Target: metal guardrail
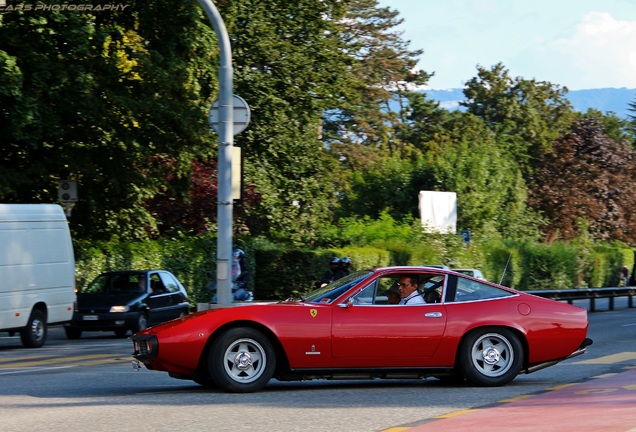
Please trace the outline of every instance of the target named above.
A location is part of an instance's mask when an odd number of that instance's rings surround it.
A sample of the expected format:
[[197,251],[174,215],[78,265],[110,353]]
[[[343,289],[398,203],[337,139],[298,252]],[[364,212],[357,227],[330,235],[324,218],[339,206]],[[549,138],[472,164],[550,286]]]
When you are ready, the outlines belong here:
[[618,297],[628,297],[628,308],[634,308],[633,296],[636,296],[636,287],[611,287],[609,288],[593,288],[577,289],[555,290],[546,290],[526,291],[527,293],[554,300],[561,301],[567,301],[570,305],[575,300],[590,300],[590,312],[596,312],[596,299],[609,299],[609,310],[614,310],[614,299]]

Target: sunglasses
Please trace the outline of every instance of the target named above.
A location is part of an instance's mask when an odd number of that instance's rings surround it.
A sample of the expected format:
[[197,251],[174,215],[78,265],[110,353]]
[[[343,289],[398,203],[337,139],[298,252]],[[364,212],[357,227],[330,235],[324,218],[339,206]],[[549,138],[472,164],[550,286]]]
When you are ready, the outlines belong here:
[[406,283],[398,282],[395,284],[399,287],[400,286],[404,286],[411,285],[410,283]]

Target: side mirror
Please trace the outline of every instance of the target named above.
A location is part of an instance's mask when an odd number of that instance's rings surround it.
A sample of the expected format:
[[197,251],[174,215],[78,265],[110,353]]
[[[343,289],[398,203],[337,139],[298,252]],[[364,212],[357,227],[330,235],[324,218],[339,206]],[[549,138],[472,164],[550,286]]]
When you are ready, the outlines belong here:
[[339,304],[339,307],[344,308],[349,308],[354,305],[354,301],[353,297],[349,297],[346,302],[342,303]]

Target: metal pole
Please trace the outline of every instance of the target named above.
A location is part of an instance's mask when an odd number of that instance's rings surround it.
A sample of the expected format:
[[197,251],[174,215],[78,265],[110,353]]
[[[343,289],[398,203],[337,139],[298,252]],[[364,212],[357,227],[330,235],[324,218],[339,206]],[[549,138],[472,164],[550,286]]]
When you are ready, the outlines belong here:
[[217,214],[218,231],[217,236],[217,304],[222,305],[228,305],[232,303],[231,280],[233,213],[232,186],[232,158],[233,136],[233,73],[230,40],[223,20],[214,4],[209,0],[196,0],[204,10],[215,30],[220,49],[219,90],[219,119],[218,132],[219,138],[218,161],[218,191]]

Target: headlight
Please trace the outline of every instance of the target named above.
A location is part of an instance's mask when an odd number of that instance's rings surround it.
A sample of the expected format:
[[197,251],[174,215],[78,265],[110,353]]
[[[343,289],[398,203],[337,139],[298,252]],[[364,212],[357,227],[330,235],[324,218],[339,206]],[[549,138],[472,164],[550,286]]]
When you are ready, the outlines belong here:
[[131,309],[127,306],[112,306],[110,310],[111,313],[116,313],[127,312]]

